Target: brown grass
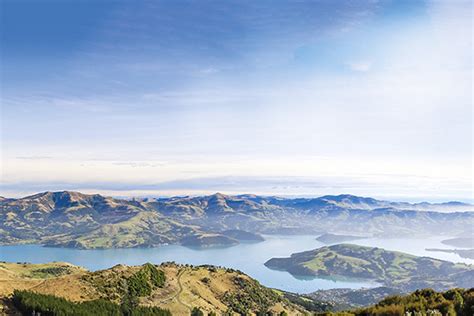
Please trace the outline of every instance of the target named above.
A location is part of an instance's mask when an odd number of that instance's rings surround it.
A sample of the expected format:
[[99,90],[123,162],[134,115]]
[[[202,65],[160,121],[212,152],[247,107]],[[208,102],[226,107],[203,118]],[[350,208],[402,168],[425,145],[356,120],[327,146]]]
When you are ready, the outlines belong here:
[[[0,263],[0,298],[9,296],[15,289],[28,289],[39,293],[55,295],[73,301],[83,301],[96,299],[104,296],[91,280],[90,276],[112,281],[122,277],[129,276],[138,271],[139,267],[117,266],[103,271],[93,272],[65,263],[53,263],[37,265],[32,264]],[[225,292],[239,291],[232,279],[238,275],[243,278],[249,278],[248,276],[222,269],[211,270],[204,267],[189,267],[172,264],[159,266],[166,273],[166,283],[164,287],[155,289],[151,295],[140,299],[140,305],[156,306],[170,310],[175,315],[189,315],[191,307],[199,307],[205,312],[215,311],[218,315],[228,309],[221,300]],[[71,266],[71,273],[67,275],[56,277],[35,278],[33,271],[40,268],[55,267],[66,265]],[[278,303],[270,309],[276,312],[285,310],[290,315],[298,315],[302,313],[293,306],[288,306]]]

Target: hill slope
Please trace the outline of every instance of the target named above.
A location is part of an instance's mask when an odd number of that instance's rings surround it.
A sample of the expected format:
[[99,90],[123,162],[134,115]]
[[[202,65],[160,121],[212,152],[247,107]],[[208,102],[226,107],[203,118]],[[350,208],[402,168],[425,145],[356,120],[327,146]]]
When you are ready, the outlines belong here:
[[388,297],[382,300],[378,303],[369,307],[353,310],[335,313],[330,314],[334,316],[364,316],[368,315],[379,316],[385,316],[390,315],[394,316],[415,315],[448,315],[469,316],[474,315],[474,288],[469,289],[452,289],[442,293],[436,292],[431,289],[419,290],[408,295],[402,296],[397,295]]
[[308,251],[293,254],[288,258],[273,258],[265,263],[267,267],[284,270],[296,275],[323,276],[339,276],[377,280],[387,286],[399,288],[408,291],[420,288],[431,287],[437,289],[446,289],[454,287],[468,287],[474,284],[474,267],[426,257],[419,257],[399,252],[389,251],[379,248],[368,247],[346,244],[339,244]]
[[[175,315],[188,315],[193,307],[198,307],[202,310],[208,312],[213,311],[220,314],[231,310],[238,313],[247,312],[253,313],[270,310],[276,313],[285,311],[292,316],[301,312],[303,308],[289,302],[279,293],[263,286],[253,279],[239,271],[211,266],[199,266],[179,265],[172,263],[167,263],[156,266],[149,264],[141,266],[127,266],[119,265],[106,270],[92,272],[67,264],[50,264],[44,265],[3,263],[0,269],[0,298],[4,298],[11,294],[15,289],[29,290],[42,294],[46,294],[64,298],[73,302],[81,302],[101,299],[118,304],[135,300],[140,306],[158,307],[169,310]],[[43,275],[33,272],[47,268],[52,271],[57,268],[70,269],[59,275]]]
[[[13,297],[5,296],[5,291],[0,293],[0,313],[7,315],[21,315],[18,310],[22,310],[26,314],[30,314],[34,311],[54,315],[78,316],[134,315],[201,315],[206,312],[225,315],[243,314],[248,315],[262,314],[269,315],[308,315],[307,311],[283,298],[279,292],[262,287],[255,281],[237,271],[207,266],[198,267],[180,266],[171,263],[158,266],[147,264],[136,267],[116,266],[110,269],[91,273],[64,263],[37,265],[4,263],[0,271],[1,278],[7,275],[9,281],[17,280],[18,284],[0,282],[0,290],[15,291]],[[339,307],[350,304],[354,299],[364,305],[367,298],[363,289],[353,298],[349,290],[334,295],[329,291],[323,291],[323,296],[329,294],[335,305],[313,300],[307,296],[299,297],[292,295],[293,300],[300,302],[318,315],[351,316],[362,316],[366,315],[383,316],[389,315],[402,316],[411,314],[428,315],[448,315],[471,316],[474,311],[474,289],[453,289],[440,293],[430,289],[418,290],[408,295],[394,295],[386,297],[392,290],[382,288],[375,294],[384,298],[373,306],[339,312],[329,312],[332,306]],[[27,280],[36,280],[36,285],[29,284]],[[31,273],[38,270],[47,271],[40,274]],[[29,290],[16,290],[19,288],[29,288]],[[156,307],[167,305],[168,309]]]

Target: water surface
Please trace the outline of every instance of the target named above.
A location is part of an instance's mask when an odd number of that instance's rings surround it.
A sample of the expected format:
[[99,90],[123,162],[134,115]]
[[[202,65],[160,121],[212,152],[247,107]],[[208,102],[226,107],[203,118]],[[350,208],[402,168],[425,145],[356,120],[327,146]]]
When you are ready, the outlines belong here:
[[[0,246],[0,260],[12,262],[25,262],[38,263],[54,261],[65,261],[93,270],[105,269],[117,264],[137,265],[149,262],[158,264],[167,261],[172,261],[197,265],[204,264],[211,264],[238,269],[258,280],[265,286],[301,293],[308,293],[319,289],[342,288],[364,288],[377,286],[375,282],[336,278],[320,278],[296,277],[284,271],[272,270],[264,266],[264,262],[273,257],[287,257],[292,253],[315,249],[325,245],[314,238],[317,236],[271,236],[265,236],[266,241],[258,243],[243,243],[233,247],[221,248],[193,249],[177,245],[169,245],[156,248],[112,249],[98,250],[84,250],[61,248],[52,248],[35,245]],[[458,262],[474,263],[474,260],[464,259],[455,254],[424,251],[426,247],[448,248],[439,241],[446,238],[416,239],[378,239],[372,239],[357,240],[352,243],[363,245],[380,247],[391,250],[400,250],[417,255],[423,255]]]

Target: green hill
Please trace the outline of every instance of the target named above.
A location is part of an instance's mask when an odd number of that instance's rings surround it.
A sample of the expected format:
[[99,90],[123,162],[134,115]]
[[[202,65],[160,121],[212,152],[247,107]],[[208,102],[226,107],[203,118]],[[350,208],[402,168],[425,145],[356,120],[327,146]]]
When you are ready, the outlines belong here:
[[318,315],[345,316],[395,316],[418,315],[429,315],[470,316],[474,315],[474,289],[453,289],[440,293],[430,289],[418,290],[408,295],[402,296],[389,296],[378,303],[370,307],[335,313],[323,313]]
[[474,267],[426,257],[419,257],[399,252],[386,250],[379,248],[367,247],[348,244],[339,244],[308,251],[293,254],[288,258],[272,258],[264,264],[268,267],[275,269],[285,270],[295,275],[318,276],[341,276],[355,278],[375,280],[387,286],[400,288],[406,291],[422,288],[431,287],[438,289],[447,289],[453,287],[468,287],[474,284]]

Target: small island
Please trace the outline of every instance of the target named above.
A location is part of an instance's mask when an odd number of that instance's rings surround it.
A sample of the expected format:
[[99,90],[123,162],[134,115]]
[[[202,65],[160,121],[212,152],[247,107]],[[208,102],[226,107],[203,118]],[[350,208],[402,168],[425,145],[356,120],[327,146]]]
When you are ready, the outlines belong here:
[[213,247],[228,247],[233,246],[239,244],[239,241],[233,238],[228,237],[224,235],[218,234],[202,234],[198,235],[195,235],[183,238],[181,241],[181,245],[188,247],[204,248]]
[[315,238],[319,241],[326,244],[332,244],[345,242],[355,240],[367,238],[370,238],[366,236],[342,235],[327,233]]

